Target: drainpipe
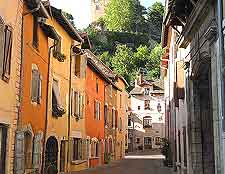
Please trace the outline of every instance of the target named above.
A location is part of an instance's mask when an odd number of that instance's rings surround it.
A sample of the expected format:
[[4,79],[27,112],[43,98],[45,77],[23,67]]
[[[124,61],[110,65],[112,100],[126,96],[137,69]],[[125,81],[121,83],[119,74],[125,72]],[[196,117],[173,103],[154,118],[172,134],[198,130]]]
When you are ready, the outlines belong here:
[[50,68],[51,62],[50,64],[51,59],[51,55],[52,49],[56,46],[58,42],[57,42],[49,48],[48,55],[48,65],[47,80],[47,85],[46,89],[47,87],[46,92],[47,90],[46,98],[46,102],[45,117],[45,128],[43,138],[44,141],[43,142],[42,162],[42,166],[41,169],[42,169],[41,173],[44,174],[45,158],[45,151],[46,147],[45,147],[47,135],[48,123],[48,110],[49,106],[48,108],[49,100],[49,90],[50,74]]
[[217,73],[218,91],[218,99],[219,117],[219,143],[220,153],[219,157],[220,163],[220,171],[218,171],[219,173],[224,174],[224,157],[223,159],[224,153],[224,148],[223,143],[224,137],[225,123],[224,112],[225,108],[224,97],[224,76],[223,78],[224,72],[224,47],[223,28],[225,26],[224,21],[222,26],[223,16],[223,7],[222,0],[217,0],[218,23],[218,27],[219,45],[219,54],[217,57]]
[[70,110],[71,106],[71,95],[72,79],[72,71],[71,73],[72,67],[72,53],[73,45],[71,45],[70,52],[70,67],[69,71],[70,69],[69,74],[69,90],[68,105],[68,144],[67,159],[67,169],[65,170],[70,171],[68,170],[69,168],[69,160],[70,158],[69,159],[70,153],[70,128],[71,130],[70,126],[71,128],[70,122],[71,124],[71,108]]

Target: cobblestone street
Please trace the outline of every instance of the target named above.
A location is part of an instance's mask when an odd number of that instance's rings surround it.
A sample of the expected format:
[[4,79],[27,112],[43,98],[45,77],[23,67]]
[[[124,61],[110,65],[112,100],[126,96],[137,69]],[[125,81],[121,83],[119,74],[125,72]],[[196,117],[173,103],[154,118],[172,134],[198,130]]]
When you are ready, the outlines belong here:
[[124,160],[118,161],[106,166],[97,168],[98,169],[90,169],[85,171],[72,173],[75,174],[172,174],[172,170],[171,168],[167,168],[163,166],[163,156],[153,152],[153,154],[145,154],[141,153],[131,154],[127,155]]

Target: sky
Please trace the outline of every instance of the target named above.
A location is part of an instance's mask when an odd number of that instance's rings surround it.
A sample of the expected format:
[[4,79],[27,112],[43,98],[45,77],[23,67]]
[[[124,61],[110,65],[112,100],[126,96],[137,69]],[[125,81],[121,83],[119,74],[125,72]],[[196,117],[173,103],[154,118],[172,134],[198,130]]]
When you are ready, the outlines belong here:
[[[74,16],[75,22],[77,28],[82,29],[86,27],[90,24],[91,20],[91,13],[90,4],[91,0],[50,0],[51,4],[52,5],[67,12],[72,14]],[[140,0],[141,4],[147,7],[151,6],[153,3],[157,1],[158,0]],[[164,2],[164,0],[160,0],[158,1]]]

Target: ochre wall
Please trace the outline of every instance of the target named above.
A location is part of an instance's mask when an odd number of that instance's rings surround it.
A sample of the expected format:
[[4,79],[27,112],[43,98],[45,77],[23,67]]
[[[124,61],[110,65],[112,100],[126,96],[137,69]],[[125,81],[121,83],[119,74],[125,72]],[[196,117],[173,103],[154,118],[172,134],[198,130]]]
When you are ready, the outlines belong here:
[[[34,133],[40,131],[44,132],[45,125],[46,109],[47,84],[48,70],[48,39],[40,27],[38,27],[38,35],[39,45],[38,49],[35,49],[32,44],[33,36],[33,14],[29,14],[24,17],[24,42],[23,73],[24,71],[22,83],[23,87],[22,99],[21,108],[21,119],[22,127],[26,126],[26,125],[30,124]],[[32,64],[35,64],[38,68],[39,73],[42,75],[42,85],[41,89],[42,93],[41,102],[40,104],[34,103],[31,100],[32,77]],[[26,7],[24,4],[24,10],[26,13]]]

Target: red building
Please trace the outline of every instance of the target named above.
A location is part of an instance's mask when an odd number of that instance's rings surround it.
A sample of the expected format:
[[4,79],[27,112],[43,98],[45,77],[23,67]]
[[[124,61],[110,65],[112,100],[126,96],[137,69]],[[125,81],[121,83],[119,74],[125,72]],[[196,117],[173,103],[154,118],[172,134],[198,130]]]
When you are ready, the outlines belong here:
[[95,167],[99,165],[104,163],[104,96],[105,84],[109,81],[106,76],[102,73],[100,69],[91,58],[87,58],[86,79],[86,99],[85,118],[86,130],[87,140],[87,144],[89,144],[87,147],[88,156],[89,162],[89,167]]

